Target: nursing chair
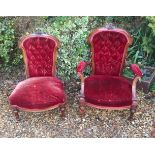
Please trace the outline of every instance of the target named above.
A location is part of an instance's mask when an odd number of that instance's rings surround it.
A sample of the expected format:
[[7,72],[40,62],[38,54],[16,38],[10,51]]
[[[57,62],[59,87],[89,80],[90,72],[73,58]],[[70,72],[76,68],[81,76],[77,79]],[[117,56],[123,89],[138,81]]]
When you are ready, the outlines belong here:
[[57,51],[59,46],[59,42],[58,39],[52,36],[44,34],[38,33],[40,34],[32,34],[25,36],[20,40],[19,45],[22,51],[25,64],[26,73],[27,79],[23,81],[19,82],[9,97],[9,103],[13,110],[17,120],[19,120],[19,113],[18,115],[19,110],[22,110],[32,112],[39,112],[47,110],[50,110],[55,108],[60,107],[61,113],[64,116],[65,96],[64,87],[62,81],[56,77],[56,65]]

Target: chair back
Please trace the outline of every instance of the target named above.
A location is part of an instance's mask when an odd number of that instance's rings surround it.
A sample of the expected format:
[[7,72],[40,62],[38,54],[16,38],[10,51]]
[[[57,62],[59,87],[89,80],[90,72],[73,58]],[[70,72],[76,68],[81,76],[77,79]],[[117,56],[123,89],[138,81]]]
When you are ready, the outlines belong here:
[[49,76],[53,76],[55,75],[56,65],[55,67],[57,52],[57,50],[59,46],[59,42],[58,39],[52,36],[43,34],[32,34],[21,38],[21,39],[19,43],[19,47],[22,49],[24,60],[26,67],[26,71],[27,77]]
[[125,59],[125,58],[127,55],[128,46],[132,44],[132,39],[131,35],[124,30],[115,28],[109,28],[111,29],[105,28],[100,28],[95,30],[89,35],[89,36],[88,40],[91,46],[92,60],[93,67],[92,65],[93,74],[100,75],[107,75],[118,76],[121,74],[123,67]]

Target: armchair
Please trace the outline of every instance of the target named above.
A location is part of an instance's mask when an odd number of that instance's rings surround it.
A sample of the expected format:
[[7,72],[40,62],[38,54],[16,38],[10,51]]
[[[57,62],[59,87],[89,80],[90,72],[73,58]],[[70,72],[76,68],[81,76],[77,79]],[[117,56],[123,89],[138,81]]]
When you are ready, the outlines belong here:
[[[130,109],[130,118],[132,118],[137,106],[136,87],[136,83],[141,79],[142,75],[140,68],[136,64],[132,64],[130,67],[135,76],[132,83],[122,76],[122,73],[124,66],[128,48],[132,43],[133,39],[132,39],[131,35],[124,30],[110,27],[111,28],[101,28],[97,29],[90,33],[88,40],[91,46],[91,62],[88,63],[84,61],[80,62],[77,66],[76,71],[81,80],[81,88],[80,97],[79,110],[80,114],[84,114],[84,106],[89,106],[101,109]],[[89,77],[84,77],[83,72],[88,65],[91,65],[92,72]]]
[[58,39],[52,36],[43,34],[31,34],[20,39],[19,46],[22,49],[25,65],[27,79],[17,84],[17,85],[11,94],[8,99],[11,106],[13,110],[17,120],[19,120],[19,113],[18,115],[19,110],[22,110],[32,112],[39,112],[47,110],[50,110],[55,108],[60,107],[61,113],[64,116],[65,96],[64,88],[63,84],[60,79],[59,79],[55,76],[56,70],[56,65],[57,50],[59,46],[59,42]]

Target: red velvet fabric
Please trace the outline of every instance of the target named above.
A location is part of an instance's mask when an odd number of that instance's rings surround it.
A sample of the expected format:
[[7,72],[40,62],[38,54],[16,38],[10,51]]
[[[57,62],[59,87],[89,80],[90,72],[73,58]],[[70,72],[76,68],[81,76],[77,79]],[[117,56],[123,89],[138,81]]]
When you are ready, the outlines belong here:
[[27,61],[26,63],[28,71],[29,77],[47,76],[53,76],[52,74],[54,54],[54,51],[56,47],[56,43],[54,39],[40,35],[41,36],[37,35],[39,36],[32,36],[25,39],[24,39],[22,44],[23,46]]
[[87,65],[87,63],[88,62],[82,61],[77,65],[76,72],[79,73],[83,73],[84,70]]
[[54,77],[32,77],[21,82],[17,85],[15,89],[12,93],[9,98],[10,103],[12,106],[16,106],[27,109],[32,109],[30,110],[37,109],[42,109],[40,110],[46,109],[60,103],[64,103],[65,99],[64,88],[62,83],[58,78]]
[[121,67],[124,53],[125,47],[127,45],[128,41],[126,35],[123,34],[112,30],[110,31],[103,31],[96,33],[93,37],[91,41],[93,55],[94,67],[94,74],[99,75],[110,75],[117,76],[119,75],[121,71]]
[[135,76],[139,76],[142,77],[143,75],[143,74],[138,65],[136,64],[132,64],[130,67],[133,72]]
[[99,75],[93,75],[85,79],[84,84],[84,93],[86,102],[89,102],[95,104],[93,105],[102,106],[113,107],[130,106],[132,103],[132,86],[130,82],[124,78],[122,77],[111,76]]

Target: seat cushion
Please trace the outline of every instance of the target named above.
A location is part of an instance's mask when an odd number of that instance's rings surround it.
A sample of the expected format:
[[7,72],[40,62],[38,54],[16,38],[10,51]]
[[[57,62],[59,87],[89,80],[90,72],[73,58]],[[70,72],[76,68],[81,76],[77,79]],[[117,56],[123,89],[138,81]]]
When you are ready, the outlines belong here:
[[85,99],[86,102],[92,103],[98,106],[117,107],[128,106],[132,104],[132,87],[131,82],[130,82],[126,79],[122,77],[109,76],[99,75],[93,75],[85,79],[84,83],[85,83],[84,91]]
[[33,77],[23,81],[18,84],[12,93],[9,97],[9,101],[11,105],[16,107],[28,109],[36,109],[41,110],[46,109],[50,107],[55,106],[60,103],[64,103],[65,99],[65,97],[64,88],[62,83],[58,78],[54,77]]

